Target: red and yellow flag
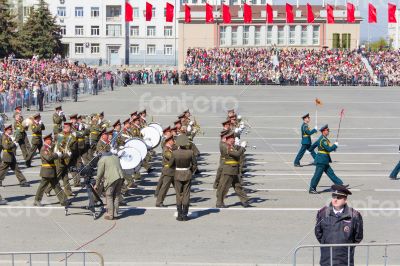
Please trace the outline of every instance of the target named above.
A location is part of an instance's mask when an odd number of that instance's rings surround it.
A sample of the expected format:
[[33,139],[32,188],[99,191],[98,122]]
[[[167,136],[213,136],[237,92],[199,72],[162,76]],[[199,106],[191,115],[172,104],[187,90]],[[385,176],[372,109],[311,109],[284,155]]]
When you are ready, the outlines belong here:
[[323,103],[322,102],[320,99],[316,98],[315,101],[316,106],[322,106]]

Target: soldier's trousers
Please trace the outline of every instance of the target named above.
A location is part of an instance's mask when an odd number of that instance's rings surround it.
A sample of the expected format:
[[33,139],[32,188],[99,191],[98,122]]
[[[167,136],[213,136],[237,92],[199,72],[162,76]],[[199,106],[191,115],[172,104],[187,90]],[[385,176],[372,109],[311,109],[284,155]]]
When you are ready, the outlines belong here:
[[242,203],[244,203],[248,201],[249,200],[239,180],[238,175],[223,174],[219,183],[217,191],[217,205],[222,205],[224,204],[224,200],[231,186],[232,187],[233,187],[237,195]]
[[182,206],[189,205],[190,200],[190,196],[191,180],[187,181],[179,181],[175,180],[174,183],[174,185],[176,193],[176,202],[177,206]]
[[191,149],[194,153],[195,157],[198,157],[200,154],[200,152],[195,144],[195,143],[192,142],[191,145]]
[[9,168],[14,171],[17,178],[21,185],[27,181],[23,174],[20,170],[16,161],[16,160],[11,161],[13,162],[1,162],[0,167],[0,182],[3,182]]
[[145,170],[146,168],[147,172],[151,167],[150,161],[152,160],[152,157],[150,152],[149,151],[146,155],[146,156],[143,161],[143,166]]
[[397,176],[400,170],[400,161],[399,161],[395,168],[393,170],[390,175],[390,178],[397,178]]
[[[302,145],[294,161],[294,165],[300,165],[300,161],[304,155],[307,150],[311,147],[311,144],[302,144]],[[312,158],[315,159],[316,154],[314,150],[310,151]]]
[[222,175],[223,165],[220,163],[219,167],[218,167],[215,180],[213,186],[214,189],[217,189]]
[[[78,161],[80,157],[78,151],[74,151],[76,152],[73,152],[70,158],[70,160],[67,168],[69,171],[70,167],[78,167]],[[79,172],[75,171],[71,171],[71,174],[73,178],[73,183],[75,187],[80,185],[80,176]]]
[[35,156],[35,152],[37,151],[41,152],[40,151],[42,147],[42,143],[41,142],[37,144],[32,144],[31,149],[26,160],[27,161],[31,162],[34,156]]
[[25,137],[25,139],[17,141],[20,147],[23,157],[25,161],[28,161],[31,147],[29,143],[29,141],[27,137]]
[[106,198],[107,210],[107,214],[112,217],[116,217],[118,213],[121,190],[122,185],[123,183],[123,179],[119,179],[115,181],[105,190]]
[[[160,178],[162,184],[159,191],[157,196],[156,205],[162,204],[164,201],[170,187],[171,183],[175,182],[174,181],[174,177],[173,176],[165,175],[162,174]],[[189,189],[190,191],[190,188]]]
[[56,177],[52,178],[46,178],[42,177],[42,178],[35,196],[35,201],[41,201],[43,197],[43,195],[48,186],[49,186],[55,191],[57,198],[58,196],[59,201],[62,205],[66,205],[67,197],[64,192],[61,188],[59,182]]
[[[58,181],[62,180],[65,193],[68,196],[72,194],[71,185],[70,187],[68,176],[68,170],[67,166],[63,165],[56,164],[57,172],[57,181]],[[50,193],[50,192],[52,188],[50,183],[45,191],[46,193]]]
[[324,171],[334,184],[341,185],[343,184],[343,181],[338,177],[336,175],[333,170],[330,166],[329,164],[317,164],[316,167],[314,175],[312,178],[310,186],[310,190],[316,190],[316,189],[321,178]]

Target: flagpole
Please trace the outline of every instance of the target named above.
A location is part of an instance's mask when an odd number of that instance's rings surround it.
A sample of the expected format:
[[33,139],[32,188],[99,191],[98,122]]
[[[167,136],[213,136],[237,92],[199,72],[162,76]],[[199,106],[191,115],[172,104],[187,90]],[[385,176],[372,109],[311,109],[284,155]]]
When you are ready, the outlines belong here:
[[[129,22],[125,20],[125,65],[129,66]],[[124,2],[126,3],[129,1],[127,0]],[[125,13],[126,11],[126,6],[125,8]]]
[[177,14],[176,10],[178,10],[177,7],[177,0],[175,0],[174,13],[174,17],[173,15],[174,21],[174,34],[175,38],[174,36],[175,42],[174,50],[175,60],[175,66],[178,67],[177,62],[177,50],[178,52],[177,45],[177,21],[178,17],[177,19]]

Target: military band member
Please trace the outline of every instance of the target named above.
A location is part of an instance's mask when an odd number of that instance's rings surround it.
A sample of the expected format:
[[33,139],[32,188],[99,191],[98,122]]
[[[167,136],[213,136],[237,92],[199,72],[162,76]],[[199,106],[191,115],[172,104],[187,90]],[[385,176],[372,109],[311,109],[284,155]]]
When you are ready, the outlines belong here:
[[[360,213],[347,205],[347,196],[353,194],[345,186],[339,185],[334,185],[330,188],[333,191],[330,205],[324,207],[318,211],[315,228],[315,235],[320,244],[359,244],[363,239],[363,220]],[[324,266],[338,265],[354,266],[354,259],[355,247],[344,247],[333,247],[332,249],[328,247],[321,248],[320,266]]]
[[176,150],[172,151],[172,156],[169,162],[175,170],[174,183],[176,194],[177,207],[178,215],[176,219],[179,221],[186,221],[189,219],[187,215],[189,210],[190,194],[191,182],[192,176],[196,169],[197,165],[196,158],[192,150],[187,149],[189,142],[189,140],[186,135],[179,135],[176,140],[176,144],[179,148]]
[[93,159],[96,148],[97,142],[99,141],[100,135],[102,131],[102,128],[100,124],[101,122],[99,119],[99,115],[95,114],[92,115],[92,116],[90,128],[89,139],[89,146],[88,157],[89,161]]
[[[173,135],[171,129],[171,128],[169,125],[167,128],[163,129],[163,136],[160,145],[164,153],[164,147],[166,143],[166,139],[169,139],[171,136],[173,139]],[[163,178],[160,178],[163,176],[161,176],[158,181],[155,191],[154,196],[157,197],[158,197],[159,192],[163,184]]]
[[[133,137],[131,134],[131,118],[129,118],[124,121],[123,122],[123,127],[120,134],[118,135],[117,140],[117,145],[118,149],[124,146],[127,140],[131,139]],[[125,182],[123,183],[122,190],[122,194],[125,196],[129,196],[129,188],[133,188],[138,186],[134,183],[134,179],[140,180],[140,173],[134,173],[134,175],[132,176],[125,174],[124,175]]]
[[230,120],[230,118],[236,115],[235,110],[233,109],[231,109],[227,111],[227,120]]
[[66,118],[62,110],[62,106],[57,106],[55,109],[55,113],[54,113],[52,118],[53,120],[53,129],[54,139],[57,140],[57,137],[58,133],[62,132],[62,123],[66,121]]
[[55,162],[55,160],[62,156],[61,152],[54,153],[52,146],[52,135],[50,134],[43,137],[44,144],[40,151],[41,161],[42,162],[40,171],[41,181],[37,190],[34,203],[35,206],[42,206],[41,201],[45,192],[46,188],[51,187],[54,191],[59,200],[60,204],[63,206],[70,205],[64,192],[61,188],[59,182],[57,178],[57,172]]
[[230,120],[225,120],[227,121],[222,122],[223,130],[227,130],[231,131],[232,130],[230,122]]
[[171,183],[173,184],[174,183],[174,179],[175,169],[172,168],[171,162],[174,142],[172,135],[165,139],[165,145],[163,149],[162,169],[160,178],[159,183],[163,184],[162,185],[157,194],[156,207],[166,207],[163,203],[166,196],[171,185]]
[[227,145],[226,144],[226,134],[227,136],[230,132],[229,128],[228,130],[223,130],[220,134],[220,144],[219,142],[220,156],[219,165],[217,171],[215,180],[213,186],[214,189],[217,189],[221,178],[224,164],[225,160],[224,154],[226,154]]
[[131,132],[131,128],[130,117],[123,122],[123,126],[121,134],[117,137],[117,143],[118,147],[120,147],[124,146],[126,141],[133,137],[132,133]]
[[23,126],[23,122],[22,117],[19,113],[16,113],[15,116],[14,128],[15,130],[15,141],[19,144],[22,154],[27,166],[30,166],[28,161],[29,157],[29,152],[31,148],[26,132],[27,128]]
[[131,116],[131,127],[130,129],[132,138],[133,137],[142,138],[142,136],[140,130],[140,117],[138,116]]
[[319,194],[316,190],[317,187],[323,173],[325,172],[334,184],[339,185],[343,185],[343,181],[338,177],[336,175],[333,170],[329,165],[332,161],[330,156],[330,152],[335,151],[339,145],[337,142],[332,145],[328,137],[329,133],[329,129],[328,125],[324,125],[320,130],[322,134],[315,144],[317,145],[318,149],[315,159],[316,168],[310,184],[309,193],[312,194]]
[[31,126],[32,132],[32,136],[31,145],[32,143],[31,149],[29,155],[27,159],[27,163],[26,164],[28,168],[29,166],[30,168],[33,157],[34,157],[37,150],[40,152],[41,149],[43,144],[42,139],[42,131],[45,130],[45,126],[41,120],[41,116],[39,112],[32,117],[34,118],[33,123]]
[[16,116],[19,115],[20,115],[20,116],[23,121],[22,110],[22,106],[19,105],[15,107],[14,110],[13,118],[16,120]]
[[[79,169],[83,164],[83,159],[87,149],[86,142],[86,137],[89,132],[85,129],[83,124],[78,122],[78,114],[71,114],[70,117],[71,129],[71,133],[74,138],[73,145],[71,145],[71,154],[68,168],[70,169],[72,167],[75,169]],[[81,187],[80,180],[80,174],[76,171],[70,171],[73,178],[73,183],[74,187]]]
[[17,163],[15,155],[16,147],[16,143],[14,137],[11,135],[13,134],[11,125],[5,126],[5,131],[2,137],[3,152],[2,157],[2,161],[0,165],[0,185],[1,187],[6,175],[9,168],[13,170],[19,182],[21,187],[28,187],[30,186],[23,174],[20,170]]
[[171,127],[171,133],[175,138],[178,134],[178,130],[176,126],[172,126],[174,127]]
[[[311,140],[311,135],[312,135],[317,132],[317,127],[313,128],[315,129],[310,130],[309,126],[310,120],[310,116],[308,113],[302,117],[303,121],[303,123],[301,127],[302,140],[301,141],[301,148],[298,153],[294,161],[294,166],[297,167],[301,167],[300,161],[304,155],[306,151],[310,149],[312,143]],[[314,150],[309,151],[314,160],[316,155],[316,154]]]
[[88,139],[90,132],[90,131],[83,122],[84,116],[82,115],[77,115],[77,120],[74,127],[75,128],[76,136],[78,144],[78,152],[79,154],[77,162],[77,167],[79,168],[82,164],[86,164],[90,161],[87,160],[87,153],[89,145],[88,144]]
[[217,192],[217,199],[216,208],[226,208],[226,205],[224,204],[224,200],[228,192],[230,187],[233,187],[241,202],[244,207],[250,207],[249,200],[246,194],[243,189],[239,179],[239,161],[240,157],[245,151],[246,143],[241,143],[241,146],[235,146],[235,138],[232,132],[225,135],[226,141],[226,148],[223,154],[224,162],[222,171],[222,175],[219,182]]
[[185,128],[182,128],[182,124],[180,119],[177,119],[179,120],[174,121],[174,126],[176,129],[177,135],[184,134],[186,134]]
[[113,149],[118,149],[119,146],[117,142],[119,136],[122,132],[121,131],[121,123],[119,119],[113,124],[113,130],[112,139],[110,144]]
[[102,132],[101,137],[97,144],[96,148],[96,152],[98,154],[96,155],[103,154],[110,151],[111,150],[110,143],[110,136],[112,136],[113,130],[106,131],[105,128]]
[[147,112],[145,108],[144,111],[143,109],[140,113],[139,111],[140,124],[140,127],[143,128],[147,126]]

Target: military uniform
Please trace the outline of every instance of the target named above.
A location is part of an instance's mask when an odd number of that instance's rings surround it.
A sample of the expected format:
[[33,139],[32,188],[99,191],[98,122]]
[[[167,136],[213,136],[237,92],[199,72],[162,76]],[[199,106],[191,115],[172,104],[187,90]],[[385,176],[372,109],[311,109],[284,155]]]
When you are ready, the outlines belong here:
[[57,154],[53,151],[51,147],[45,144],[40,150],[40,154],[42,163],[40,173],[40,175],[42,178],[37,191],[35,198],[35,205],[41,206],[41,202],[44,193],[46,189],[50,186],[55,192],[62,206],[67,205],[67,197],[64,192],[61,188],[59,182],[57,178],[57,172],[55,162],[56,159],[59,159]]
[[[307,150],[309,150],[314,160],[316,155],[316,154],[314,150],[310,150],[311,144],[311,135],[312,135],[317,132],[317,129],[312,129],[311,131],[308,124],[304,122],[301,127],[302,140],[301,141],[301,148],[298,153],[294,161],[294,166],[301,166],[300,161],[304,155]],[[303,118],[303,120],[308,117],[309,117],[309,114],[307,114],[301,118]]]
[[62,123],[66,121],[66,118],[64,114],[56,111],[53,115],[52,119],[53,121],[53,132],[55,140],[57,139],[57,135],[62,132]]
[[165,146],[164,150],[163,148],[163,152],[162,169],[160,179],[158,183],[162,185],[161,186],[158,193],[157,194],[156,206],[159,207],[164,207],[163,203],[172,182],[173,185],[174,181],[175,169],[171,166],[173,148],[169,146]]
[[[330,156],[330,152],[335,151],[337,148],[336,144],[332,145],[328,138],[322,135],[317,141],[315,145],[318,145],[318,153],[316,154],[315,161],[316,167],[314,175],[312,178],[309,192],[315,194],[317,186],[322,176],[323,172],[325,172],[334,184],[341,185],[344,183],[340,178],[336,176],[333,170],[329,165],[332,161]],[[321,132],[329,128],[327,125],[321,128]]]
[[95,151],[96,151],[97,142],[99,141],[100,135],[102,131],[102,129],[100,125],[96,123],[97,124],[92,123],[90,127],[89,140],[89,144],[88,159],[89,161],[93,159]]
[[[221,140],[219,144],[220,156],[219,165],[217,171],[215,180],[213,186],[214,189],[217,189],[222,175],[224,163],[225,163],[225,159],[224,154],[226,154],[227,146],[227,144],[223,141]],[[225,131],[221,132],[221,137],[224,137],[227,133],[229,131]]]
[[15,141],[19,144],[23,157],[26,162],[28,162],[31,146],[30,146],[26,131],[22,124],[22,120],[18,121],[15,121],[14,125],[15,135]]
[[45,127],[43,123],[40,123],[34,122],[31,127],[32,131],[32,139],[31,143],[32,145],[29,156],[28,155],[27,161],[27,165],[31,166],[31,162],[34,156],[36,151],[39,150],[39,153],[41,149],[43,144],[42,137],[42,131],[45,130]]
[[16,145],[11,138],[5,132],[2,136],[3,151],[2,160],[2,161],[0,165],[0,185],[1,187],[3,181],[4,181],[6,175],[9,168],[14,171],[17,178],[20,183],[21,186],[29,186],[26,179],[23,174],[20,170],[17,163],[15,155]]

